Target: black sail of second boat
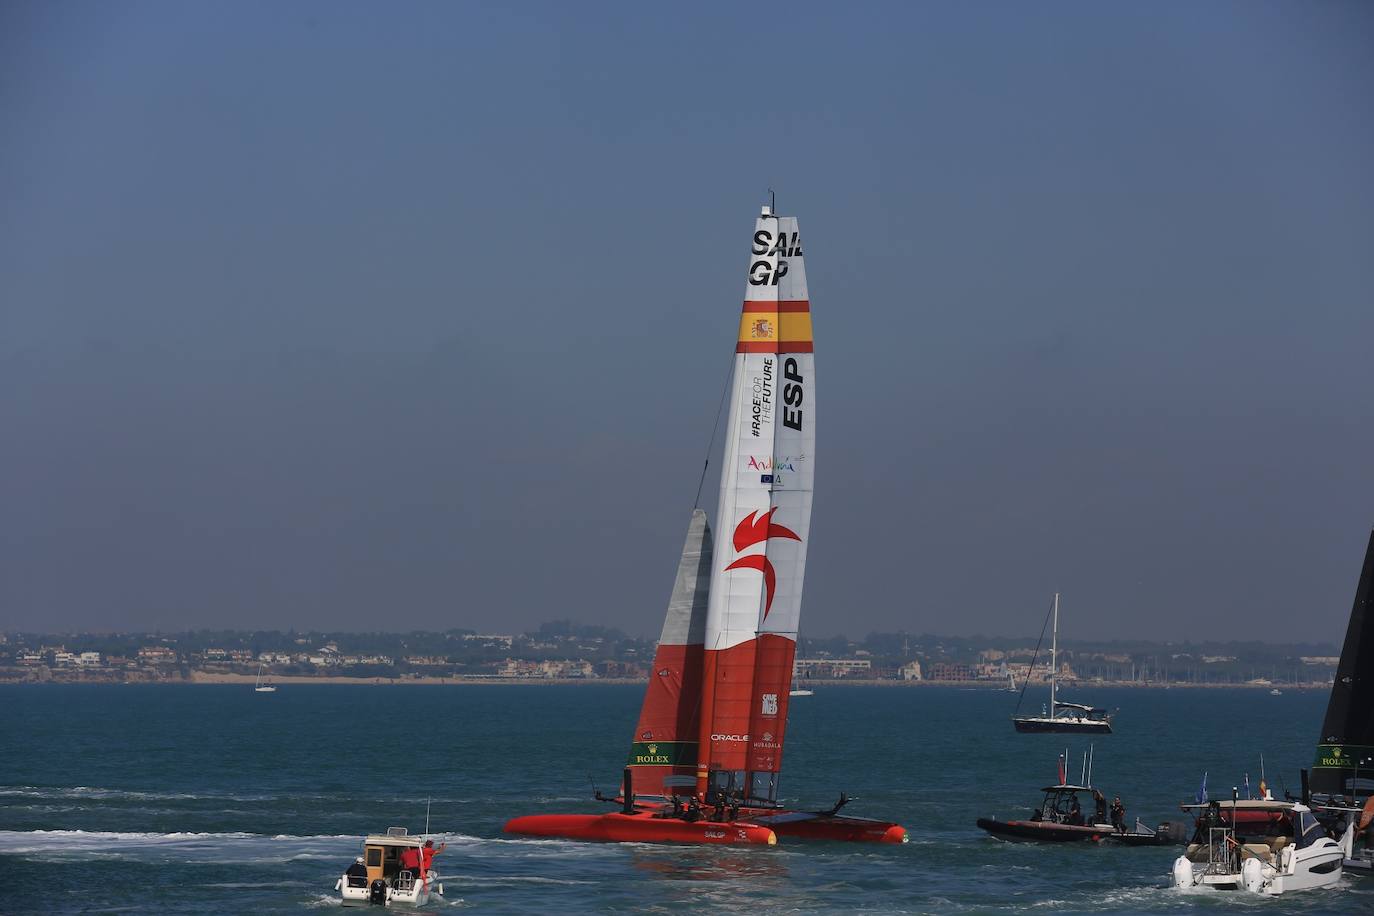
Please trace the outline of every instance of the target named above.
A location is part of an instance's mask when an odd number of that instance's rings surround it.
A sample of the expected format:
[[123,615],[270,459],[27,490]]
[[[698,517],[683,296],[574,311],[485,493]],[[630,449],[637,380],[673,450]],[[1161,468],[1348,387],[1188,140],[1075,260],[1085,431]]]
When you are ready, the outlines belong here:
[[1362,799],[1374,794],[1374,532],[1371,532],[1342,650],[1323,723],[1311,777],[1313,792]]

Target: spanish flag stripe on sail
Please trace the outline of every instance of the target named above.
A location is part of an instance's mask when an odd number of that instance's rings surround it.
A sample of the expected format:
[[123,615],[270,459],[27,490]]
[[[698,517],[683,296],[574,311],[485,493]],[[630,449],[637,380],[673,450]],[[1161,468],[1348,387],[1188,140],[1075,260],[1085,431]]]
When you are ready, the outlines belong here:
[[743,304],[742,312],[776,312],[780,313],[799,312],[810,312],[810,300],[788,300],[784,301],[758,300],[746,300]]
[[763,353],[813,352],[813,333],[809,309],[779,310],[750,309],[749,306],[771,306],[775,303],[759,303],[747,302],[741,317],[737,347],[737,353]]

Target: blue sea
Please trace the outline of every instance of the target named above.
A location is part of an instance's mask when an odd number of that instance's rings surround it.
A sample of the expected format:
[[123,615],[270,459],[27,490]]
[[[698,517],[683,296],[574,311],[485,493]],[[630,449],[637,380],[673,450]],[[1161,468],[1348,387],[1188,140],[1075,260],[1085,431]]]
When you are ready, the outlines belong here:
[[[334,907],[334,881],[359,850],[361,835],[398,824],[421,833],[429,804],[430,830],[449,843],[440,858],[445,897],[429,909],[472,908],[490,912],[770,912],[975,913],[1038,912],[1340,914],[1374,911],[1374,879],[1346,877],[1339,888],[1278,899],[1168,889],[1167,878],[1176,848],[1011,845],[985,836],[973,824],[980,815],[1024,816],[1056,776],[1056,758],[1067,746],[1072,778],[1080,775],[1087,738],[1014,734],[1009,720],[1014,694],[953,688],[825,687],[792,703],[782,789],[790,801],[808,808],[827,807],[842,789],[856,797],[846,812],[897,819],[909,828],[912,842],[901,847],[788,841],[771,848],[704,848],[521,839],[502,834],[504,819],[525,813],[599,811],[591,785],[614,791],[642,693],[633,686],[284,686],[274,695],[238,686],[0,686],[0,912],[286,913]],[[1264,770],[1275,791],[1298,790],[1298,768],[1309,763],[1326,698],[1324,692],[1288,692],[1276,698],[1261,690],[1095,690],[1083,697],[1118,710],[1117,734],[1095,740],[1092,781],[1148,823],[1179,817],[1178,801],[1192,798],[1205,770],[1214,797]]]

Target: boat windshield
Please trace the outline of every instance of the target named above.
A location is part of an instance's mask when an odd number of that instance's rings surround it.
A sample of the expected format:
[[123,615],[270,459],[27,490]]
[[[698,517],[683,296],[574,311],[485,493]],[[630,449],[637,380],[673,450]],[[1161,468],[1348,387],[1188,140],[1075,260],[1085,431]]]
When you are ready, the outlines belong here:
[[1325,837],[1325,832],[1313,814],[1307,811],[1298,812],[1296,838],[1296,845],[1300,848],[1304,848]]
[[[1064,823],[1070,820],[1073,804],[1077,799],[1077,793],[1069,791],[1047,791],[1040,812],[1040,819],[1056,823]],[[1082,815],[1080,807],[1080,819]]]

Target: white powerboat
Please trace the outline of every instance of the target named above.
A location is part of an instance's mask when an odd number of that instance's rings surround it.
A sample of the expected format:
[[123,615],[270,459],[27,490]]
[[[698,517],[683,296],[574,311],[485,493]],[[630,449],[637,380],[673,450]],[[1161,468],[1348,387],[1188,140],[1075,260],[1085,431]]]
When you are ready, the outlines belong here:
[[1354,831],[1347,828],[1339,843],[1328,836],[1307,804],[1267,799],[1226,801],[1182,806],[1186,810],[1195,810],[1199,814],[1193,839],[1184,855],[1175,860],[1171,879],[1175,888],[1203,887],[1218,890],[1239,890],[1271,896],[1334,885],[1341,880],[1344,859],[1350,854]]
[[404,827],[389,827],[385,835],[368,835],[363,842],[363,853],[336,883],[343,906],[371,905],[392,905],[425,906],[434,896],[442,896],[443,888],[434,869],[419,865],[435,853],[432,849],[426,850],[426,838],[410,835]]

